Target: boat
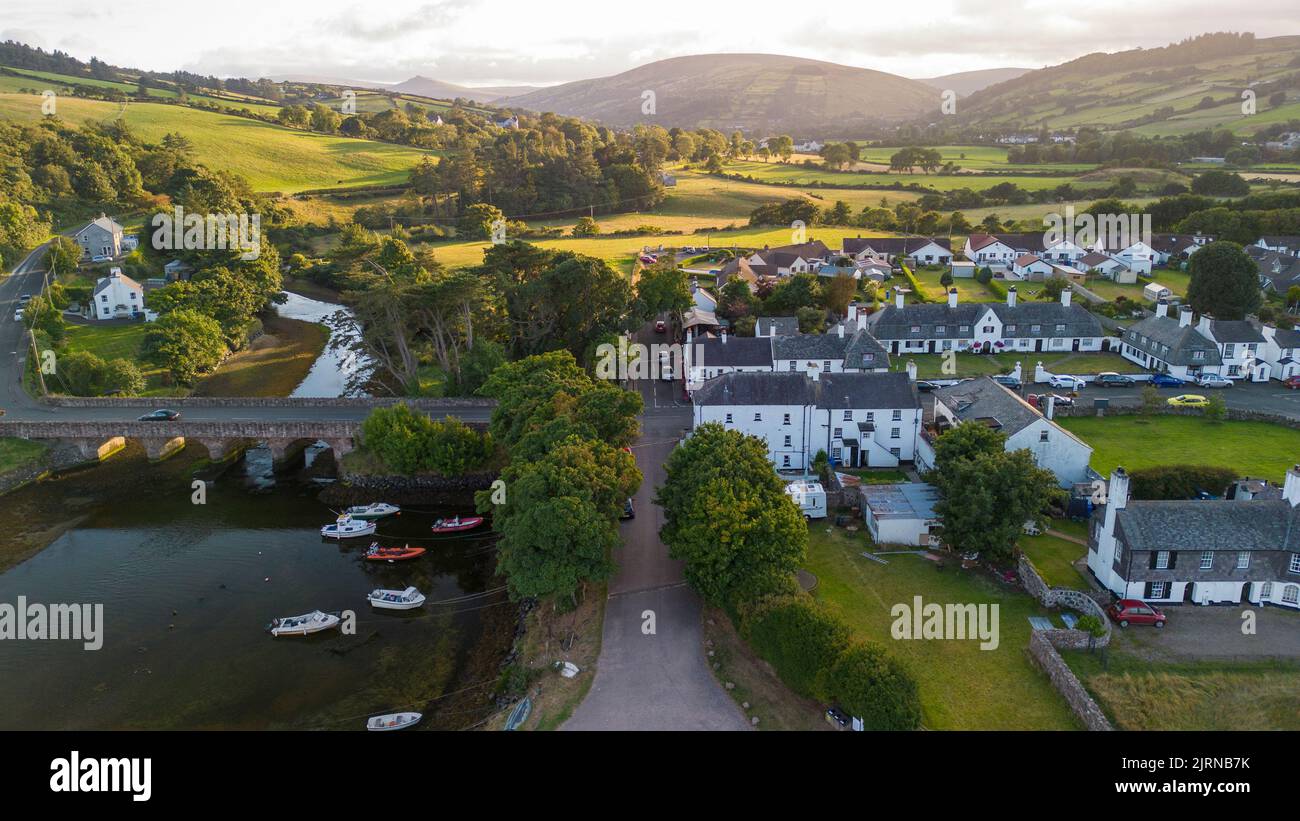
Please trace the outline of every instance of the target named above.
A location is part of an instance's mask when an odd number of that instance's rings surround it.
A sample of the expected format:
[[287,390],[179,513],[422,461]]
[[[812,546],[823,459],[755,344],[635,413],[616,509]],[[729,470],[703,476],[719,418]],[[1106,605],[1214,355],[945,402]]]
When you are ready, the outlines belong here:
[[344,513],[355,519],[370,520],[378,519],[400,513],[400,507],[384,502],[375,502],[370,504],[348,507]]
[[268,626],[269,632],[274,636],[304,636],[338,627],[340,623],[340,616],[316,610],[304,615],[275,619]]
[[413,547],[408,544],[402,547],[380,547],[376,541],[368,547],[364,559],[372,561],[387,561],[391,562],[412,559],[424,554],[427,549],[420,547]]
[[354,518],[347,514],[342,514],[337,519],[335,523],[322,527],[320,531],[323,537],[340,539],[365,536],[373,534],[378,526],[372,521],[365,521]]
[[423,714],[416,712],[398,713],[382,715],[369,718],[366,723],[367,730],[378,732],[400,730],[413,726],[421,721]]
[[474,516],[462,517],[458,515],[449,519],[438,519],[431,528],[434,533],[443,533],[464,531],[473,529],[479,526],[484,522],[484,518],[480,516]]
[[425,596],[418,591],[413,585],[402,590],[377,589],[368,594],[367,599],[373,607],[385,609],[402,610],[407,610],[419,608],[425,603]]
[[528,718],[531,712],[532,707],[530,698],[526,697],[514,707],[508,717],[504,729],[507,731],[516,731]]

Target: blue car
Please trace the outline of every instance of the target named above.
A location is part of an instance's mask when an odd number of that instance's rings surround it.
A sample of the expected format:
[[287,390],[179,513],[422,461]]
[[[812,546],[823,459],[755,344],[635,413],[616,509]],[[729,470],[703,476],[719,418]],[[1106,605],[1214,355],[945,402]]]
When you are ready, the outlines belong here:
[[1167,374],[1161,373],[1157,373],[1151,377],[1150,384],[1156,387],[1180,387],[1184,385],[1185,381]]

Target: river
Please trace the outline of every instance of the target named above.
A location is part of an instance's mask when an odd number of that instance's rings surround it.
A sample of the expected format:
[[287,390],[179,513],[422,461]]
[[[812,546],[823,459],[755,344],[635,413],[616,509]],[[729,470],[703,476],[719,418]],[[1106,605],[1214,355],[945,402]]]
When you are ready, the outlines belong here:
[[[362,729],[365,716],[404,709],[425,712],[424,728],[458,729],[473,726],[494,712],[488,696],[513,633],[516,609],[499,589],[491,530],[454,537],[434,537],[428,526],[447,509],[412,509],[379,522],[381,544],[415,544],[429,549],[420,559],[389,565],[362,559],[369,538],[329,543],[317,533],[334,515],[316,496],[319,480],[306,472],[272,473],[267,450],[255,447],[225,469],[211,467],[191,448],[160,464],[149,464],[137,444],[99,464],[0,496],[7,523],[0,537],[0,603],[103,604],[103,648],[88,651],[77,641],[4,640],[0,645],[0,729]],[[336,631],[305,638],[273,638],[264,629],[271,619],[315,610],[356,612],[355,635]],[[373,611],[364,599],[370,589],[417,587],[429,600],[423,609],[404,614]],[[328,390],[331,376],[315,367],[298,391]],[[297,317],[326,303],[291,298],[286,315]],[[195,470],[207,481],[205,504],[193,503]]]
[[287,302],[275,307],[278,314],[287,318],[323,324],[331,329],[331,338],[304,380],[290,395],[296,397],[323,397],[362,396],[367,395],[355,387],[372,369],[371,362],[352,351],[348,343],[358,332],[351,312],[343,306],[309,298],[286,290]]

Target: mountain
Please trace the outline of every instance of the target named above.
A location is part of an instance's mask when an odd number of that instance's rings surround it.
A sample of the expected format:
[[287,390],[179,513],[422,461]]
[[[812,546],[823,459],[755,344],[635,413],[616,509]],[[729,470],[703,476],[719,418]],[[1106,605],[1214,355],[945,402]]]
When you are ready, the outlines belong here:
[[1017,78],[1034,69],[1007,67],[1001,68],[969,71],[950,74],[932,78],[921,79],[920,81],[942,91],[951,89],[961,98],[993,85]]
[[[854,135],[855,126],[905,119],[939,107],[940,96],[925,83],[882,72],[807,59],[767,54],[711,54],[672,58],[651,63],[613,76],[572,82],[497,101],[498,105],[589,118],[616,128],[651,122],[668,127],[710,127],[725,131],[740,129],[757,136],[785,132],[797,137]],[[643,113],[647,92],[653,92],[653,113]]]
[[[1089,126],[1105,130],[1130,130],[1143,135],[1176,135],[1209,129],[1229,128],[1243,135],[1272,124],[1300,118],[1296,89],[1300,82],[1300,36],[1257,38],[1252,34],[1212,33],[1158,48],[1092,54],[1054,66],[1035,70],[974,92],[957,107],[957,122],[1006,130],[1068,129]],[[1243,90],[1251,90],[1256,113],[1243,111]]]
[[418,75],[399,83],[387,87],[391,90],[437,99],[453,99],[460,97],[484,103],[496,101],[505,97],[522,95],[538,89],[532,86],[467,87]]

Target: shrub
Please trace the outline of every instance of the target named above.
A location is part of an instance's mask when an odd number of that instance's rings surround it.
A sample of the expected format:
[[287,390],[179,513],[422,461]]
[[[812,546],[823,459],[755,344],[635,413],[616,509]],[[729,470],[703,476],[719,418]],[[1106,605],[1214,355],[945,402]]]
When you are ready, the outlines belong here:
[[920,725],[921,711],[916,682],[904,666],[876,643],[856,643],[844,650],[834,662],[827,678],[828,686],[834,700],[852,716],[862,719],[866,730],[914,730]]
[[482,465],[493,453],[490,435],[473,430],[457,419],[449,417],[439,423],[402,403],[389,408],[375,408],[363,423],[362,431],[364,446],[377,455],[387,468],[403,474],[435,471],[444,475],[459,475]]
[[823,605],[805,594],[770,597],[753,609],[742,624],[742,634],[760,656],[771,663],[782,680],[795,692],[825,701],[831,700],[828,678],[832,665],[850,643],[850,629]]
[[1137,469],[1130,472],[1130,491],[1132,498],[1140,500],[1183,499],[1192,499],[1202,490],[1219,496],[1237,477],[1236,471],[1230,468],[1206,465],[1176,464]]

